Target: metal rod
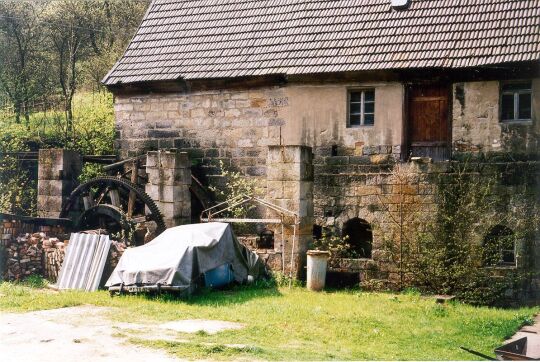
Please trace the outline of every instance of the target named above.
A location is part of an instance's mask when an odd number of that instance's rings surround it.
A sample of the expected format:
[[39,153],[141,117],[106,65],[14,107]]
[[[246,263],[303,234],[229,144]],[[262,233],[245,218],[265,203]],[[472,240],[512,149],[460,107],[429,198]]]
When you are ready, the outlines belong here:
[[282,267],[282,272],[284,276],[285,274],[285,249],[284,244],[285,246],[285,240],[284,235],[285,237],[284,230],[284,225],[285,224],[281,223],[281,249]]
[[242,218],[202,218],[201,221],[204,222],[216,222],[237,223],[257,223],[274,224],[278,224],[282,223],[282,219],[264,219]]
[[475,351],[471,349],[465,348],[467,347],[460,346],[460,350],[461,349],[472,354],[485,359],[488,360],[493,361],[497,360],[495,358],[491,357],[480,352]]
[[[136,195],[134,191],[130,191],[129,193],[128,200],[127,212],[128,218],[132,217],[135,205]],[[134,161],[133,161],[132,165],[131,176],[130,180],[133,184],[137,184],[138,169],[139,165],[139,161],[138,159]]]
[[105,164],[109,165],[113,163],[117,160],[117,156],[115,155],[83,155],[82,158],[83,162],[94,163],[101,164]]
[[298,221],[296,216],[295,218],[295,222],[293,228],[293,236],[291,254],[291,261],[290,266],[291,268],[289,278],[290,276],[289,283],[289,288],[291,288],[292,284],[292,279],[294,267],[294,253],[296,238],[296,228]]
[[141,155],[123,160],[109,165],[104,167],[103,170],[106,171],[110,171],[120,167],[129,162],[130,162],[141,159],[147,156],[144,154],[142,155]]

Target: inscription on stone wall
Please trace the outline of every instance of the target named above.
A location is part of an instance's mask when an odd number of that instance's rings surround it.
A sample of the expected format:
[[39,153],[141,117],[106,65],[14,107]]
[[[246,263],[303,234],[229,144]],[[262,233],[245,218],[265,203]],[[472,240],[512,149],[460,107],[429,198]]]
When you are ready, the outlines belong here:
[[284,107],[289,106],[289,98],[287,97],[278,97],[276,98],[270,98],[269,97],[268,102],[271,107]]

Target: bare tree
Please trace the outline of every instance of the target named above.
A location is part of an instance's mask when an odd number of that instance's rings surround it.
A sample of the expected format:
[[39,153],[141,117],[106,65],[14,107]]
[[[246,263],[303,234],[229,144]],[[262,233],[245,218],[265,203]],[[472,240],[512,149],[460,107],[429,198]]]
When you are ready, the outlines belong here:
[[43,69],[45,68],[43,41],[43,12],[48,2],[31,2],[5,1],[0,3],[0,88],[13,105],[17,124],[23,113],[28,127],[29,117],[29,101],[45,93],[48,88],[47,72]]

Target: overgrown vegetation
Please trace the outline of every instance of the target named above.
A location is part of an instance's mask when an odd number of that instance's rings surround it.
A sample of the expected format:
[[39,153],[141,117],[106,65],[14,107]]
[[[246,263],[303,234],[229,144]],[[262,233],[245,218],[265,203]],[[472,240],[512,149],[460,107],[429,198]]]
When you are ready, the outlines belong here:
[[[256,179],[248,177],[226,165],[220,159],[219,166],[220,174],[215,178],[208,188],[214,195],[216,203],[219,203],[231,200],[237,201],[225,205],[230,208],[223,212],[219,217],[242,218],[254,218],[253,213],[256,213],[256,205],[250,202],[244,203],[237,203],[244,197],[257,197],[262,193],[262,189],[259,187]],[[244,223],[234,223],[233,228],[237,234],[247,234],[255,232],[255,225]]]
[[[114,128],[112,96],[105,92],[99,82],[124,50],[140,21],[149,1],[111,0],[43,0],[37,1],[5,0],[0,3],[0,211],[31,215],[35,213],[36,166],[27,162],[22,164],[14,153],[54,147],[78,150],[82,154],[100,155],[113,153]],[[100,173],[101,167],[97,165],[86,165],[80,180],[92,178]]]
[[[28,130],[25,125],[14,122],[12,118],[0,112],[0,212],[6,212],[24,215],[32,215],[36,212],[37,164],[28,162],[22,164],[15,153],[25,151],[35,151],[41,148],[50,148],[57,147],[76,150],[82,154],[102,155],[113,153],[114,131],[114,118],[112,102],[112,96],[106,93],[86,94],[75,96],[74,109],[73,132],[68,135],[65,131],[64,113],[52,111],[32,113],[29,119],[30,128]],[[81,182],[101,174],[101,166],[94,164],[86,164],[80,178]]]
[[313,250],[328,251],[331,258],[352,258],[357,257],[356,253],[352,249],[348,243],[349,238],[348,235],[341,236],[339,232],[335,226],[322,228],[321,237],[319,238],[314,238],[312,246]]
[[[508,298],[523,292],[524,281],[531,277],[531,248],[539,218],[537,206],[532,195],[527,193],[526,184],[522,184],[520,189],[510,194],[501,191],[502,174],[495,168],[487,169],[489,164],[478,163],[471,159],[451,163],[448,172],[439,173],[437,179],[432,181],[436,187],[435,200],[437,207],[433,214],[419,203],[405,202],[410,184],[418,184],[417,175],[409,169],[397,168],[394,177],[400,191],[397,195],[401,197],[397,212],[392,214],[390,230],[394,230],[385,246],[391,262],[397,267],[402,287],[413,286],[420,288],[423,292],[456,295],[460,300],[474,304],[489,305],[504,304]],[[382,196],[382,204],[386,205]]]
[[86,293],[74,291],[58,292],[30,288],[3,282],[0,286],[0,310],[18,312],[89,304],[110,307],[109,315],[113,322],[128,322],[144,324],[150,328],[152,324],[181,319],[215,319],[242,323],[246,328],[221,332],[217,334],[177,334],[177,340],[157,340],[146,332],[124,330],[119,338],[125,338],[132,343],[163,349],[183,359],[199,359],[322,360],[466,360],[478,358],[459,349],[464,346],[493,356],[493,349],[498,346],[520,326],[532,322],[532,315],[538,311],[534,308],[502,309],[476,307],[455,303],[439,306],[432,299],[420,297],[417,293],[395,294],[348,291],[313,293],[302,288],[250,287],[236,287],[230,290],[206,292],[186,300],[179,300],[166,295],[159,297],[132,296],[110,298],[107,292]]

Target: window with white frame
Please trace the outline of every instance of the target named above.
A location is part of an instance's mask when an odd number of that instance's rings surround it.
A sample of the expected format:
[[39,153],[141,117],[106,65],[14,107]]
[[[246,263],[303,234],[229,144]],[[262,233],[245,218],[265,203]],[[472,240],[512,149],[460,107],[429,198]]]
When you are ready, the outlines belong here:
[[531,82],[514,82],[510,83],[503,83],[501,89],[501,122],[524,121],[530,121],[532,118],[532,91]]
[[369,126],[374,125],[375,89],[371,88],[369,89],[360,89],[350,90],[348,93],[348,127]]

